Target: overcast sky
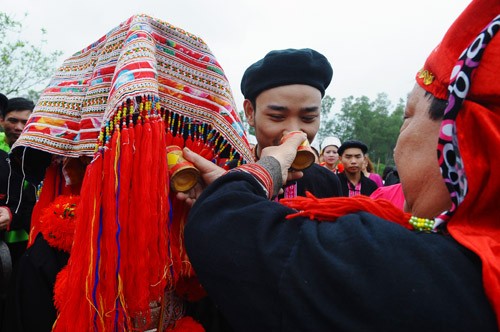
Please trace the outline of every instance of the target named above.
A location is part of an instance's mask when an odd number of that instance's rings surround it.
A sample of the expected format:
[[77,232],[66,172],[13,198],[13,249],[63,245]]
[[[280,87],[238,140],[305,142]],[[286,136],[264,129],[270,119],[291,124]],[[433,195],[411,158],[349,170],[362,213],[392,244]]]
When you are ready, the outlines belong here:
[[471,0],[420,0],[416,1],[398,0],[352,0],[348,1],[326,0],[159,0],[114,1],[96,0],[67,1],[55,0],[3,0],[0,10],[23,23],[24,31],[21,37],[34,41],[40,37],[40,28],[47,29],[47,52],[60,49],[64,54],[60,59],[60,63],[75,52],[85,47],[134,14],[147,14],[175,25],[202,38],[208,45],[225,71],[231,85],[238,109],[242,108],[243,99],[239,87],[243,72],[250,64],[260,59],[270,50],[289,48],[313,48],[325,55],[332,64],[334,72],[333,81],[326,93],[336,99],[336,107],[340,107],[341,99],[350,96],[375,98],[378,93],[385,92],[395,104],[400,97],[404,99],[413,86],[415,73],[420,69],[429,53],[439,42],[449,26],[464,8],[469,4]]

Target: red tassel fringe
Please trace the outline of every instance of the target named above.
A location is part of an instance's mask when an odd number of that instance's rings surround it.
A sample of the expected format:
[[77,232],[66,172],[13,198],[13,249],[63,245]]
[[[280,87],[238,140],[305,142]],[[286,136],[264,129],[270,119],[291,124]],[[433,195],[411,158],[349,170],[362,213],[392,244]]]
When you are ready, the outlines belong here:
[[[81,191],[81,199],[76,212],[76,225],[72,252],[67,266],[58,276],[55,287],[55,299],[59,315],[52,331],[71,331],[77,328],[83,331],[140,331],[151,324],[151,305],[161,303],[166,290],[178,290],[177,294],[186,299],[199,299],[205,296],[205,292],[197,280],[184,248],[184,226],[187,219],[188,208],[184,202],[178,201],[170,191],[165,147],[169,145],[189,146],[209,159],[214,158],[213,147],[218,143],[191,133],[185,141],[181,130],[177,130],[174,135],[166,127],[164,119],[158,114],[147,115],[145,109],[151,106],[151,101],[143,99],[139,117],[134,125],[131,120],[132,105],[128,104],[117,112],[117,121],[108,125],[102,136],[100,146],[86,172]],[[177,321],[168,331],[203,331],[201,325],[186,317]]]
[[408,222],[411,216],[411,214],[402,211],[394,206],[390,201],[383,199],[378,199],[374,200],[367,196],[361,195],[350,197],[341,197],[323,198],[319,199],[315,197],[310,193],[306,191],[306,197],[283,198],[279,202],[291,208],[298,210],[298,212],[287,216],[287,220],[299,216],[305,216],[311,219],[322,221],[334,221],[338,218],[346,214],[364,211],[368,212],[386,220],[390,220],[408,229],[414,229]]

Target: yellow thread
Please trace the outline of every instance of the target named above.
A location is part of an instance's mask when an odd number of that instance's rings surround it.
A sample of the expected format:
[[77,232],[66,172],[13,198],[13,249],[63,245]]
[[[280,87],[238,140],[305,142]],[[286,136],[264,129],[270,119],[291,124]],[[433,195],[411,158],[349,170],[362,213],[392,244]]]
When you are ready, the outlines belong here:
[[[93,268],[94,264],[93,265],[94,249],[92,243],[93,243],[94,235],[94,231],[96,211],[96,199],[94,198],[93,206],[93,210],[91,224],[91,238],[90,236],[91,241],[90,250],[91,248],[90,257],[90,264],[89,272],[87,275],[85,287],[86,292],[86,298],[87,300],[97,313],[99,313],[93,302],[91,298],[91,293],[89,297],[90,290],[89,292],[89,279],[91,279],[94,274],[93,272]],[[95,167],[95,165],[92,166]],[[97,158],[99,157],[98,155]]]
[[117,193],[118,185],[118,166],[117,168],[118,161],[120,157],[120,151],[121,153],[120,146],[120,142],[121,138],[120,131],[117,131],[116,134],[117,134],[116,147],[116,151],[114,163],[114,167],[115,185],[115,194]]

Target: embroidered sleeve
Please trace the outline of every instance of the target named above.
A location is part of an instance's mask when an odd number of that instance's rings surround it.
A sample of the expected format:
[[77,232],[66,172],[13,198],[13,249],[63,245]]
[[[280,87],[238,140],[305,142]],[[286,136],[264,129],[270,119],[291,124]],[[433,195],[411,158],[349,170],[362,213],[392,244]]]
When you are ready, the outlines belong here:
[[232,171],[240,171],[248,173],[252,175],[259,183],[262,187],[266,193],[267,197],[270,199],[276,195],[277,195],[282,185],[281,167],[278,161],[273,157],[268,156],[261,159],[256,163],[242,165]]

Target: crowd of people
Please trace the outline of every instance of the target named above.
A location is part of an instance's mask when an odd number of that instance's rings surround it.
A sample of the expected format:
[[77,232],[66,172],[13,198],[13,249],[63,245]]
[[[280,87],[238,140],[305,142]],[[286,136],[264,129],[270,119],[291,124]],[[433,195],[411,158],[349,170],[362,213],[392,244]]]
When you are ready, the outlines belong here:
[[[404,119],[394,151],[395,166],[386,168],[381,176],[375,171],[368,146],[357,137],[326,137],[320,143],[315,162],[302,170],[293,166],[300,149],[309,149],[320,128],[321,101],[333,77],[332,65],[324,55],[310,48],[272,50],[247,68],[241,80],[244,114],[255,135],[244,132],[226,77],[206,44],[186,31],[145,15],[133,16],[63,64],[36,105],[26,98],[0,96],[0,233],[0,315],[2,331],[232,331],[498,331],[500,327],[500,228],[498,223],[500,184],[492,169],[498,158],[492,151],[500,144],[500,86],[497,78],[500,68],[500,3],[492,0],[472,0],[419,69],[405,108]],[[188,164],[197,168],[197,184],[182,193],[173,191],[168,175]],[[183,148],[183,165],[172,165],[165,148],[171,144]]]

